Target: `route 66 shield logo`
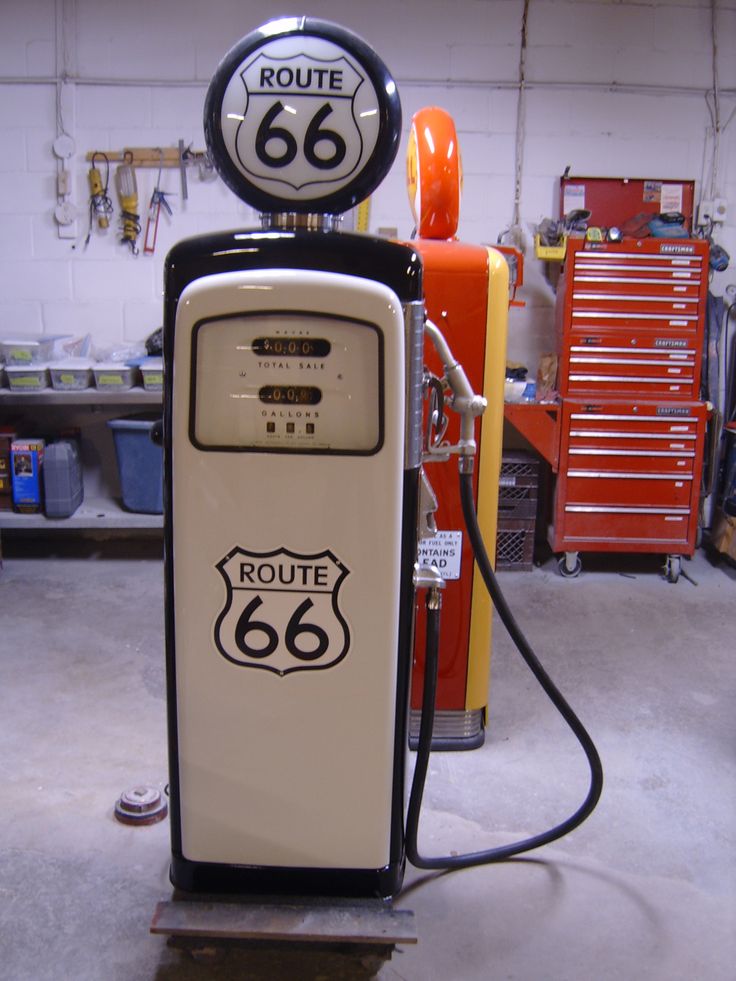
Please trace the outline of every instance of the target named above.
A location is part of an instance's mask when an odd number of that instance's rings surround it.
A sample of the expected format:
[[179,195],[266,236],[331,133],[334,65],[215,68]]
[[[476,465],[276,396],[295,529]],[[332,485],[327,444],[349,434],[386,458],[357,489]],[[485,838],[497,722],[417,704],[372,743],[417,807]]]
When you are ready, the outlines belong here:
[[362,130],[354,111],[355,96],[365,78],[345,56],[327,60],[304,53],[279,58],[260,51],[244,68],[240,74],[245,90],[245,109],[237,130],[235,148],[242,169],[253,179],[279,182],[296,191],[317,183],[328,185],[342,182],[352,174],[362,160],[364,147]]
[[211,81],[205,101],[204,122],[206,144],[220,176],[237,196],[263,213],[342,213],[370,196],[389,171],[398,149],[401,135],[401,108],[396,83],[375,51],[361,38],[339,25],[311,17],[276,18],[240,40],[222,59]]
[[339,590],[349,571],[331,551],[303,555],[283,547],[269,552],[254,552],[235,546],[216,566],[226,585],[226,601],[214,625],[214,642],[220,654],[234,664],[268,670],[281,676],[298,671],[330,668],[344,658],[350,646],[350,631],[338,605]]

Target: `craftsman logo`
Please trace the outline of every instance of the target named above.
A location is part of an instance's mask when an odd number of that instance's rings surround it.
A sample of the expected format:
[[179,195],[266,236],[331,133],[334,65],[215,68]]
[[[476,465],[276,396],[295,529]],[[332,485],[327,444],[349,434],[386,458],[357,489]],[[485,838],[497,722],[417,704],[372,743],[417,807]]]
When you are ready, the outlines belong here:
[[656,409],[656,415],[661,416],[688,416],[691,410],[687,407],[657,406]]
[[687,348],[688,342],[686,339],[669,338],[655,338],[654,342],[654,346],[658,348]]
[[366,116],[367,128],[355,108],[356,95],[366,79],[345,55],[327,60],[305,53],[277,58],[261,50],[240,72],[244,90],[245,104],[235,139],[237,160],[245,173],[257,184],[275,181],[297,192],[313,184],[330,185],[342,184],[355,172],[364,157],[364,129],[374,130],[374,120]]
[[663,254],[688,255],[693,255],[695,252],[695,247],[692,245],[680,245],[667,243],[660,245],[660,253]]
[[298,671],[332,667],[345,657],[350,645],[350,631],[338,605],[339,590],[349,571],[330,550],[312,554],[301,554],[283,548],[263,553],[249,551],[236,546],[215,566],[225,581],[227,595],[224,607],[218,616],[214,628],[215,645],[221,654],[234,664],[265,669],[281,676]]

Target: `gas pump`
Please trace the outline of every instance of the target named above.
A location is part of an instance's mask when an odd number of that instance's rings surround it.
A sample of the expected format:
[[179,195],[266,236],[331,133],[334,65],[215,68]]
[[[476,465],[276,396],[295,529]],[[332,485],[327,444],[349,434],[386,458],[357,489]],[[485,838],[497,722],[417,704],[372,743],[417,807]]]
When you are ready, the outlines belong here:
[[[485,542],[495,542],[497,529],[498,493],[502,455],[509,270],[503,255],[493,248],[461,242],[457,237],[461,199],[462,171],[458,137],[452,117],[440,107],[424,107],[412,119],[407,152],[407,185],[417,233],[410,243],[421,256],[424,274],[424,296],[428,319],[436,323],[466,369],[473,388],[486,396],[487,406],[475,429],[478,445],[472,477],[478,520]],[[437,565],[446,583],[443,599],[443,631],[440,644],[433,750],[471,750],[484,743],[489,687],[492,614],[490,598],[477,568],[469,536],[465,530],[454,463],[443,455],[442,443],[456,441],[459,423],[454,413],[445,414],[439,446],[426,446],[429,475],[438,500],[436,521],[441,531],[420,542],[420,558]],[[421,719],[426,619],[421,601],[417,611],[411,692],[410,745],[416,747]],[[426,365],[440,378],[444,372],[436,351],[427,350]]]
[[[423,780],[415,781],[406,830],[404,821],[407,726],[416,586],[428,590],[427,683],[431,688],[442,582],[436,567],[416,565],[419,533],[432,530],[433,493],[422,473],[424,393],[431,387],[462,417],[456,452],[464,478],[472,479],[475,418],[484,410],[438,328],[425,322],[421,258],[411,246],[337,231],[337,215],[366,198],[387,174],[398,148],[402,113],[394,80],[370,46],[336,24],[303,17],[273,21],[238,42],[216,69],[205,103],[205,136],[219,173],[234,193],[262,212],[261,228],[198,236],[175,245],[165,261],[164,382],[166,636],[172,883],[184,892],[393,896],[401,886],[407,850],[420,865],[416,836]],[[426,691],[416,770],[425,772],[434,701]],[[438,352],[444,382],[425,377],[423,365],[425,331]]]
[[403,824],[406,729],[421,456],[423,313],[420,259],[410,247],[336,232],[337,215],[366,197],[387,173],[399,144],[401,114],[396,85],[369,46],[335,25],[301,17],[270,23],[235,46],[216,69],[204,110],[207,141],[223,179],[237,195],[264,212],[261,229],[204,236],[175,245],[167,259],[165,341],[166,570],[173,883],[184,890],[203,891],[247,890],[392,895],[399,887],[404,862]]

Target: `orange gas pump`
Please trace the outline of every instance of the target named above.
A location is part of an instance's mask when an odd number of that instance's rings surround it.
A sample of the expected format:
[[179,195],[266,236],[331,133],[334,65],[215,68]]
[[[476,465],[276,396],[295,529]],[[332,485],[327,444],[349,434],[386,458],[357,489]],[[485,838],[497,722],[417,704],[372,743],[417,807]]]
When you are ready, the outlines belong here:
[[[428,106],[413,116],[407,155],[407,186],[417,232],[411,244],[423,259],[426,314],[442,331],[459,362],[463,364],[474,391],[483,393],[489,405],[478,423],[478,452],[473,482],[480,527],[485,541],[496,542],[498,487],[502,453],[503,405],[508,310],[509,270],[503,254],[493,248],[462,243],[456,239],[462,184],[462,167],[454,121],[444,109]],[[428,475],[438,499],[436,535],[420,543],[420,560],[437,566],[446,582],[433,748],[448,750],[470,750],[484,743],[491,646],[491,603],[475,564],[471,545],[465,530],[454,462],[437,462],[430,465]],[[418,604],[411,697],[410,745],[417,745],[421,712],[426,622],[424,606]],[[443,375],[434,351],[427,350],[427,366],[434,374]],[[456,442],[459,419],[455,415],[448,423],[447,440]]]

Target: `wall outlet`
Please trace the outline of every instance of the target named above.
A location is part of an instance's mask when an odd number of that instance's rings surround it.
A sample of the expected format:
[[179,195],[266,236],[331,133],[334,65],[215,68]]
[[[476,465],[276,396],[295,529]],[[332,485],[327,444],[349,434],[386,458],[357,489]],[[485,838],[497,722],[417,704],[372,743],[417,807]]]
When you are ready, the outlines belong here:
[[76,220],[71,223],[66,225],[57,224],[58,239],[76,239],[78,235],[77,221]]
[[65,169],[61,169],[57,175],[57,195],[61,197],[68,196],[71,192],[71,179],[70,172]]
[[727,221],[728,203],[726,198],[715,198],[713,204],[712,221],[721,223]]

